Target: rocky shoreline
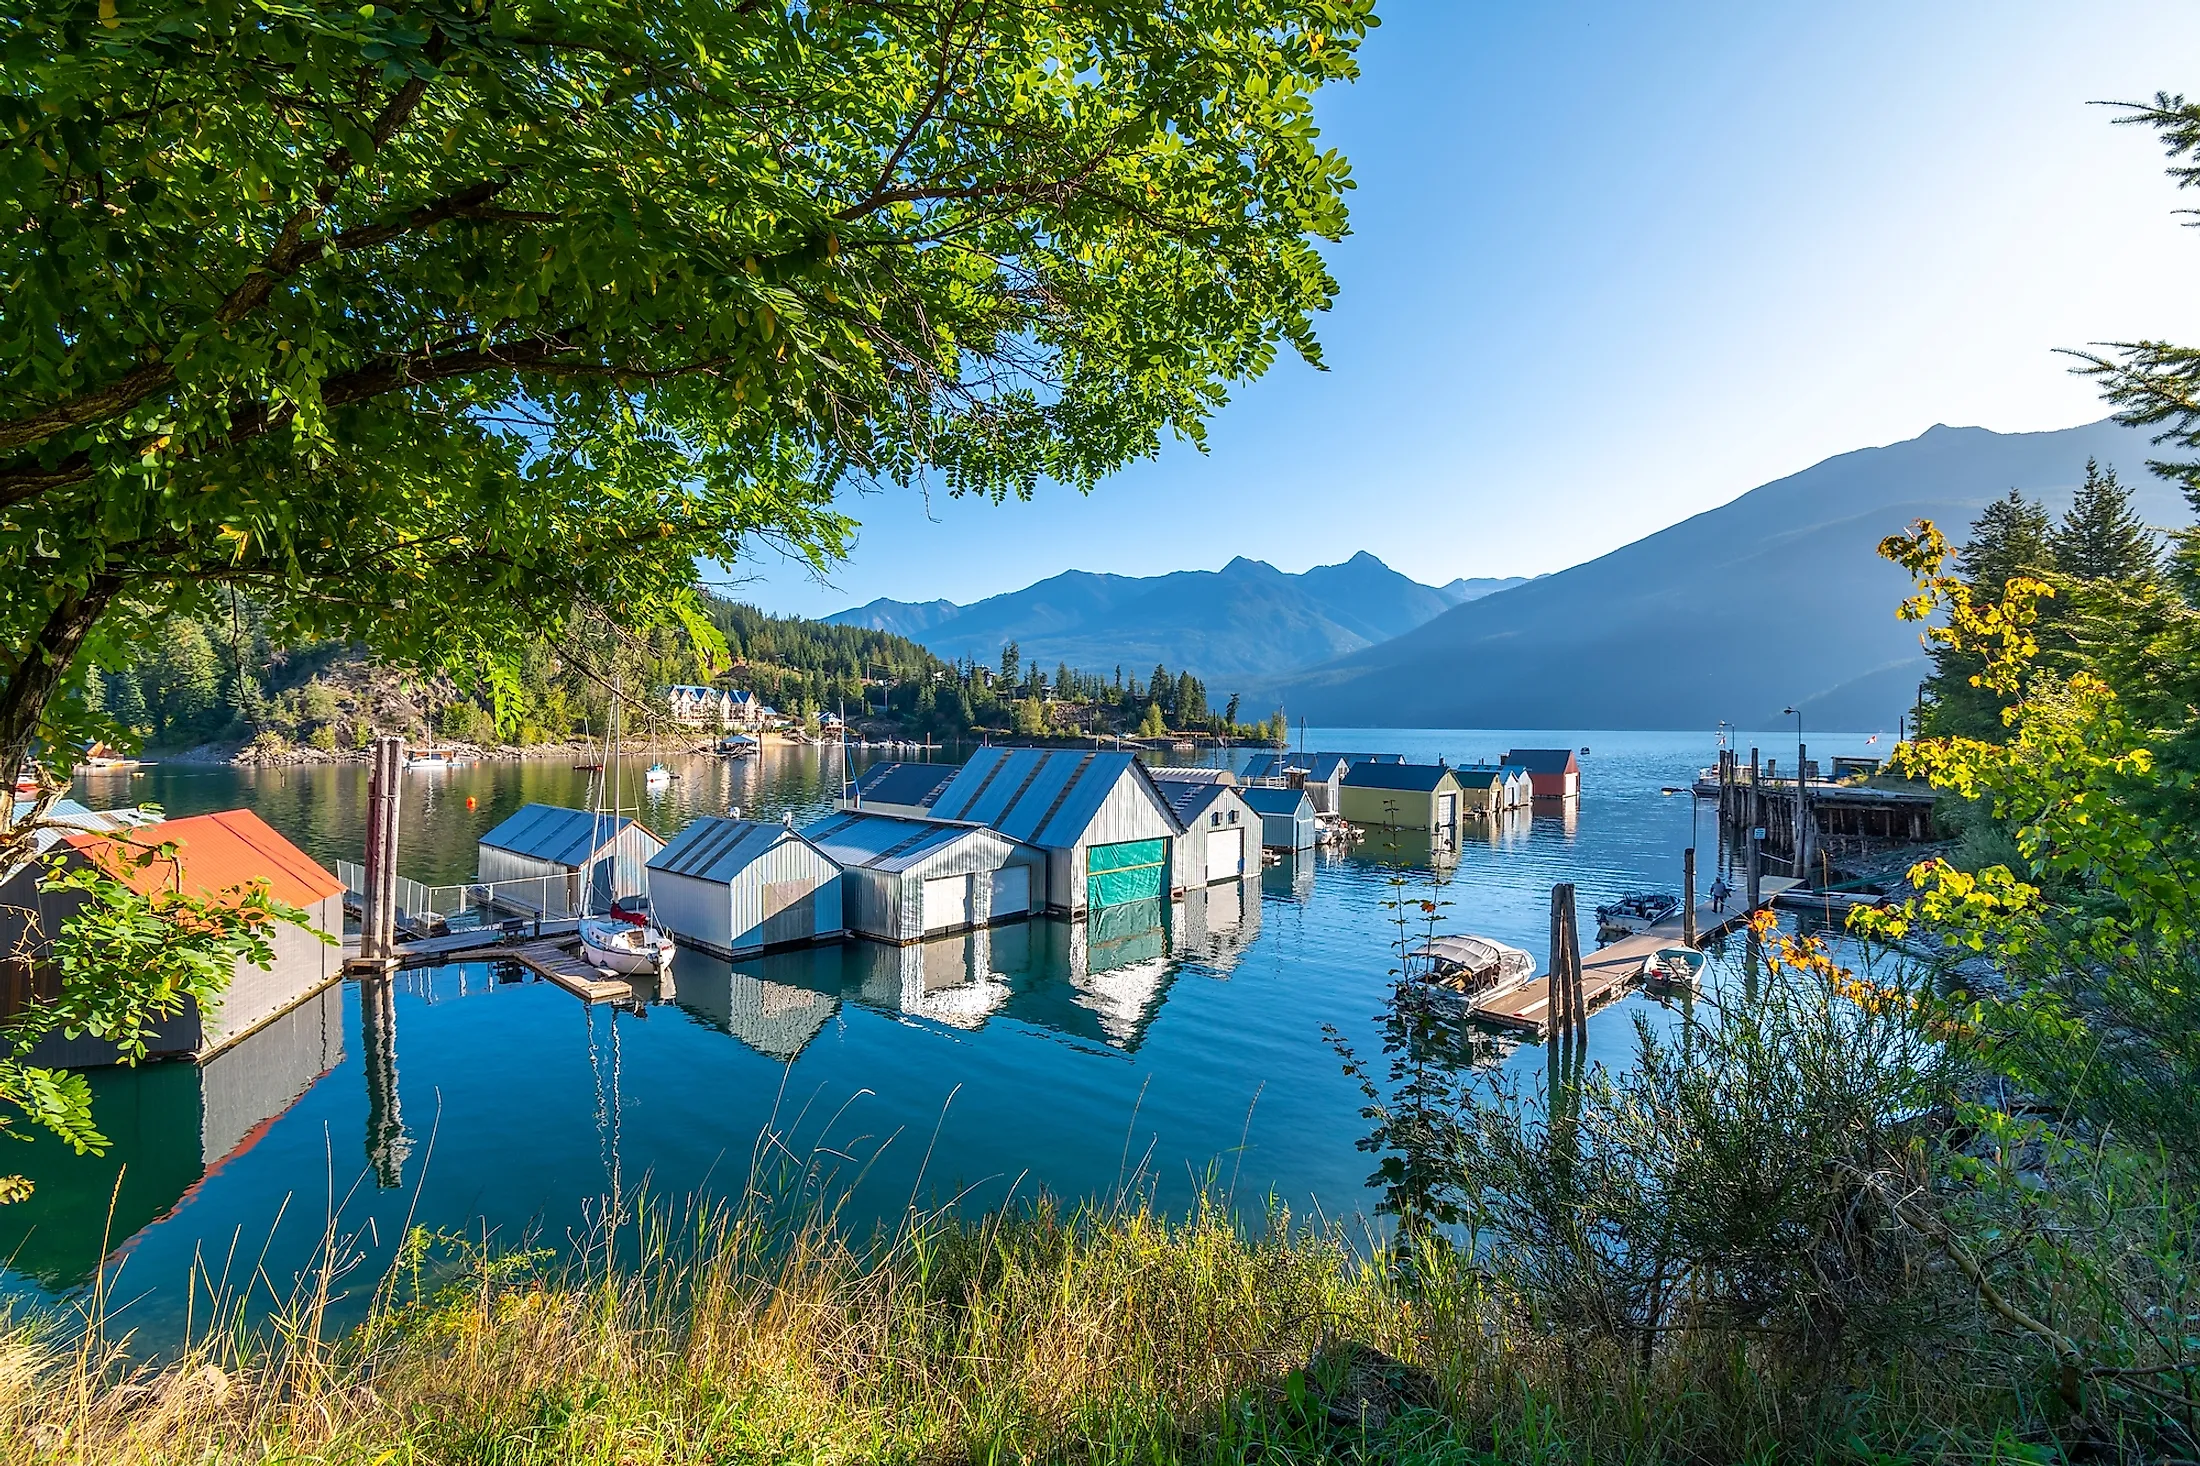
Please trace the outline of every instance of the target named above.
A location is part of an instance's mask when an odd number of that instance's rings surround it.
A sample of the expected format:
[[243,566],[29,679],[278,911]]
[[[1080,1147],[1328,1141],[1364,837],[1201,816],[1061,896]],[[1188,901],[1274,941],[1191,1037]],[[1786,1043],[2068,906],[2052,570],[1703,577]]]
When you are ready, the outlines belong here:
[[[231,742],[212,742],[181,750],[145,750],[145,759],[187,766],[230,767],[302,767],[367,763],[369,749],[324,749],[261,737],[242,744]],[[601,743],[564,742],[523,745],[486,745],[440,740],[431,745],[469,762],[507,762],[529,760],[597,761],[604,756]],[[651,737],[625,740],[623,746],[627,756],[712,752],[713,741],[689,738]]]

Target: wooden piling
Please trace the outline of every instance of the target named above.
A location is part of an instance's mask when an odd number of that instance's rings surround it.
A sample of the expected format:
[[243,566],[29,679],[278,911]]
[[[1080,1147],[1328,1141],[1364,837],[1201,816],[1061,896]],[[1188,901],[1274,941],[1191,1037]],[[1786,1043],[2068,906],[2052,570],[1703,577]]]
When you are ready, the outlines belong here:
[[1696,891],[1697,887],[1697,850],[1692,846],[1684,850],[1683,869],[1683,943],[1692,948],[1697,945]]
[[1751,750],[1751,777],[1746,820],[1748,840],[1746,910],[1754,912],[1761,904],[1762,860],[1762,839],[1756,832],[1763,826],[1759,774],[1759,750],[1753,746]]
[[365,857],[361,896],[362,914],[358,967],[385,972],[395,965],[396,864],[403,752],[403,739],[386,735],[375,740],[370,768]]

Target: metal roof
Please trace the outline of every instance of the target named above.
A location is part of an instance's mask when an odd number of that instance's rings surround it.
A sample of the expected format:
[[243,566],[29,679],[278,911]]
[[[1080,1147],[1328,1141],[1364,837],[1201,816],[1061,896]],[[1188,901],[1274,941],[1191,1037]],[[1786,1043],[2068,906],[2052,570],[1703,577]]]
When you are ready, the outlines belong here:
[[898,873],[910,869],[958,843],[970,840],[994,841],[1000,838],[996,832],[977,825],[896,815],[849,811],[826,816],[798,832],[838,866]]
[[1235,777],[1229,770],[1209,767],[1157,766],[1148,765],[1147,772],[1158,783],[1231,784],[1235,782]]
[[1454,767],[1453,773],[1462,788],[1487,789],[1505,778],[1502,770],[1495,766],[1477,765],[1473,766]]
[[1504,763],[1523,767],[1532,774],[1555,774],[1577,769],[1576,757],[1571,749],[1513,749],[1503,756]]
[[176,848],[175,864],[157,858],[144,865],[122,858],[116,843],[102,834],[86,833],[65,836],[72,848],[107,867],[116,878],[147,896],[179,885],[207,897],[264,879],[273,898],[302,907],[341,893],[342,883],[248,809],[240,809],[164,821],[125,841],[130,847],[151,850],[172,842]]
[[1368,762],[1355,764],[1344,774],[1343,783],[1346,787],[1387,789],[1411,792],[1433,792],[1447,776],[1455,775],[1455,770],[1445,765],[1425,765]]
[[1178,824],[1166,798],[1134,754],[1129,752],[987,747],[978,751],[932,803],[935,817],[981,822],[1014,839],[1046,848],[1065,849],[1074,846],[1116,785],[1125,778],[1136,779],[1153,795],[1168,821]]
[[928,806],[959,770],[955,765],[891,762],[874,765],[865,771],[855,785],[859,800],[908,806]]
[[1179,820],[1188,828],[1205,814],[1210,807],[1228,794],[1243,794],[1233,785],[1216,782],[1165,781],[1160,786],[1164,797]]
[[1263,815],[1289,815],[1312,814],[1311,799],[1303,790],[1269,787],[1254,787],[1239,791],[1246,803],[1257,813]]
[[[628,826],[638,825],[632,818],[529,802],[481,837],[479,844],[542,860],[578,868],[612,845]],[[661,847],[662,843],[643,826],[642,832]]]
[[1294,770],[1310,772],[1311,759],[1304,754],[1266,752],[1252,755],[1242,773],[1245,779],[1279,778]]
[[765,823],[722,816],[703,817],[685,827],[648,862],[648,868],[716,882],[729,882],[756,859],[786,840],[808,845],[799,833],[778,822]]

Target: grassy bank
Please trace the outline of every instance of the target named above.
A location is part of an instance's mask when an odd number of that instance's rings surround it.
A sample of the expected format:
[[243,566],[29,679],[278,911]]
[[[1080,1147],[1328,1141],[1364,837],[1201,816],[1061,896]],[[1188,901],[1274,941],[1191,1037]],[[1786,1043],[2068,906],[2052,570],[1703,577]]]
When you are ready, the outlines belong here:
[[819,1228],[790,1239],[747,1217],[629,1227],[642,1259],[625,1267],[415,1253],[362,1327],[322,1339],[310,1301],[282,1327],[220,1333],[159,1370],[129,1370],[109,1348],[18,1320],[0,1356],[0,1455],[11,1461],[154,1463],[217,1461],[711,1463],[746,1461],[1742,1460],[1992,1456],[2022,1409],[1958,1358],[1890,1357],[1868,1377],[1809,1380],[1735,1336],[1678,1337],[1647,1369],[1627,1351],[1564,1343],[1525,1303],[1455,1270],[1424,1277],[1409,1297],[1386,1271],[1357,1259],[1337,1234],[1276,1225],[1254,1237],[1212,1210],[1170,1220],[1136,1206],[1074,1217],[1044,1207],[962,1224],[932,1218],[866,1250]]

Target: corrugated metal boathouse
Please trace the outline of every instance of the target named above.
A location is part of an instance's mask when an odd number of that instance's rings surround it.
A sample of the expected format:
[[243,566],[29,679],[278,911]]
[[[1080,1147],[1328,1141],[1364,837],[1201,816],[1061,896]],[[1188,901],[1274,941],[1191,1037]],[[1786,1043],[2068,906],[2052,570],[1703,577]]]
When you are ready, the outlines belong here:
[[772,948],[839,939],[845,931],[843,874],[833,860],[798,832],[781,824],[708,816],[688,825],[648,863],[652,911],[661,925],[680,940],[720,957],[743,957]]
[[1027,916],[1039,905],[1047,865],[1042,853],[981,825],[849,811],[833,814],[804,828],[800,835],[840,870],[846,929],[855,934],[897,944]]
[[[478,849],[478,879],[494,886],[499,905],[548,917],[564,917],[609,909],[614,892],[638,893],[646,889],[646,868],[666,843],[634,819],[530,802],[481,836]],[[590,891],[583,888],[583,873],[593,862]]]
[[1178,844],[1185,830],[1142,762],[1129,752],[985,748],[978,751],[932,802],[935,817],[982,823],[1019,842],[1040,847],[1048,857],[1044,904],[1049,911],[1076,917],[1100,906],[1164,897],[1184,888]]

